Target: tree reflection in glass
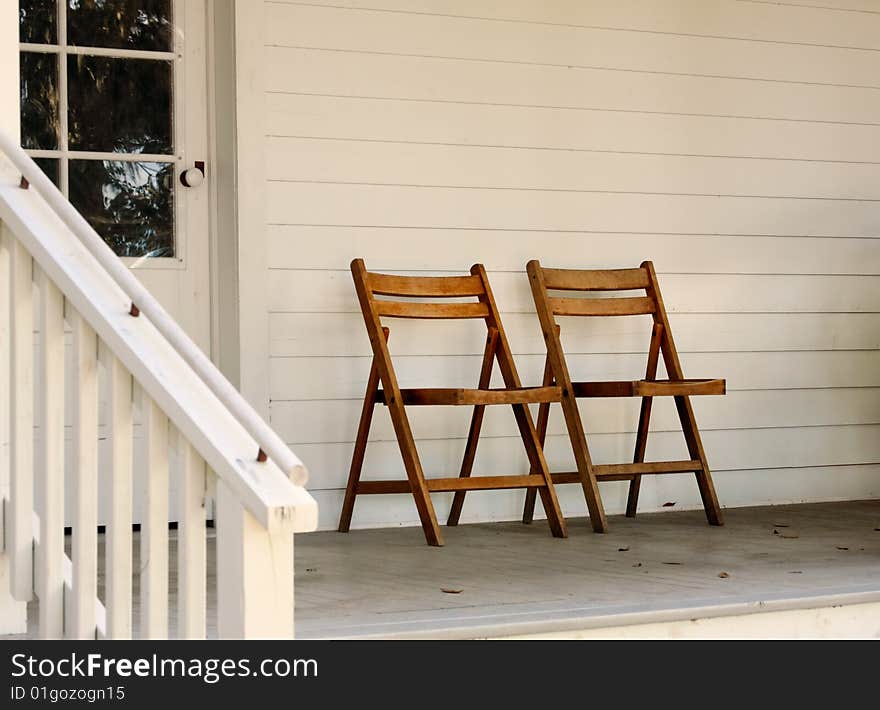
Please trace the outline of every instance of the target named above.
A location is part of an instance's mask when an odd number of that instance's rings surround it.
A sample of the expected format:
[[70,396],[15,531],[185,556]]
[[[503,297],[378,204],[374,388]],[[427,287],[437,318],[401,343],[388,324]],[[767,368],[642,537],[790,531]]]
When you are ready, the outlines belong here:
[[70,201],[83,214],[93,227],[120,257],[137,257],[149,254],[154,257],[169,257],[174,255],[173,216],[173,188],[174,166],[168,163],[83,160],[71,160],[69,169]]
[[22,146],[26,148],[39,149],[58,149],[59,116],[58,95],[58,55],[52,54],[21,52],[20,57],[20,106]]
[[74,45],[159,51],[173,51],[172,0],[67,0],[68,42]]

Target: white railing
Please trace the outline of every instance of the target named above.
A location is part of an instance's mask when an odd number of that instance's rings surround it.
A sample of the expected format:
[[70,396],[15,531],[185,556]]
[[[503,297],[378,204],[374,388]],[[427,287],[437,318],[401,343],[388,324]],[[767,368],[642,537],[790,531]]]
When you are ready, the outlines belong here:
[[[18,601],[37,600],[39,636],[46,638],[166,638],[173,628],[181,639],[208,636],[207,587],[216,580],[218,637],[288,637],[293,635],[293,533],[314,530],[318,521],[316,504],[303,487],[306,469],[115,256],[23,151],[0,133],[0,147],[26,181],[0,180],[0,483],[9,480],[3,503],[3,547],[9,559],[11,592]],[[169,586],[169,504],[176,507],[177,585]],[[216,565],[208,569],[206,511],[212,502],[216,531]],[[99,499],[106,500],[105,555],[98,558]],[[140,562],[134,565],[132,524],[135,520],[133,501],[139,502]],[[65,553],[65,489],[67,493],[71,556]],[[72,335],[72,356],[65,362],[65,325]],[[99,401],[106,411],[102,445],[99,441]],[[65,416],[65,383],[73,405]],[[98,596],[100,571],[105,579],[104,595]],[[136,582],[140,586],[139,605],[132,592]]]

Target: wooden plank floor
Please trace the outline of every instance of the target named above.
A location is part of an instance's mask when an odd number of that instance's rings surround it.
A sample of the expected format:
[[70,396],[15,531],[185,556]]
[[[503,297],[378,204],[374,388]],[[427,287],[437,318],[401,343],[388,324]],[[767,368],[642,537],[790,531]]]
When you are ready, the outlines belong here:
[[569,539],[552,539],[543,523],[524,526],[518,523],[479,524],[444,529],[445,548],[427,548],[420,529],[408,528],[317,533],[297,538],[297,632],[299,637],[408,636],[450,637],[494,635],[503,629],[537,629],[553,619],[627,614],[636,611],[699,607],[729,603],[763,601],[864,591],[880,592],[880,501],[727,509],[725,527],[708,527],[702,511],[674,511],[642,515],[635,519],[611,517],[609,535],[593,535],[586,519],[569,520]]
[[[544,524],[495,523],[444,528],[445,548],[429,548],[418,528],[356,530],[348,534],[325,532],[296,536],[296,621],[298,638],[383,637],[479,637],[541,630],[558,620],[585,621],[682,610],[695,614],[706,607],[813,598],[857,593],[880,596],[880,501],[849,502],[732,509],[725,510],[727,524],[721,528],[709,528],[701,511],[673,511],[642,515],[635,520],[612,516],[609,535],[593,535],[586,519],[569,519],[569,539],[552,539]],[[209,635],[216,636],[215,538],[209,535]],[[170,553],[171,637],[176,634],[176,556],[173,530]],[[36,605],[31,604],[29,636],[35,636]],[[135,595],[135,620],[140,615]]]

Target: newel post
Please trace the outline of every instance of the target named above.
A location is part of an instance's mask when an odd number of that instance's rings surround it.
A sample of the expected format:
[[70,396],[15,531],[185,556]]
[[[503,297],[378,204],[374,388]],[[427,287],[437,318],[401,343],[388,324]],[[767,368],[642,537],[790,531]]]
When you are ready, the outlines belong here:
[[280,521],[267,530],[242,505],[221,479],[216,484],[218,631],[220,638],[243,639],[268,638],[293,639],[294,621],[294,538],[292,526]]

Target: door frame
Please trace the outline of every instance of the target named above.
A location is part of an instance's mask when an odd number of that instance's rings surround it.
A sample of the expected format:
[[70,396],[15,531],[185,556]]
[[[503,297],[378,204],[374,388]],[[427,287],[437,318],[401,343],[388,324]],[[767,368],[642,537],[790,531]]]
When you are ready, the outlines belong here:
[[268,244],[265,220],[265,162],[264,3],[245,0],[215,0],[209,3],[207,47],[208,85],[209,156],[211,215],[210,243],[211,265],[212,359],[262,417],[269,418],[269,328],[267,278],[268,268]]

